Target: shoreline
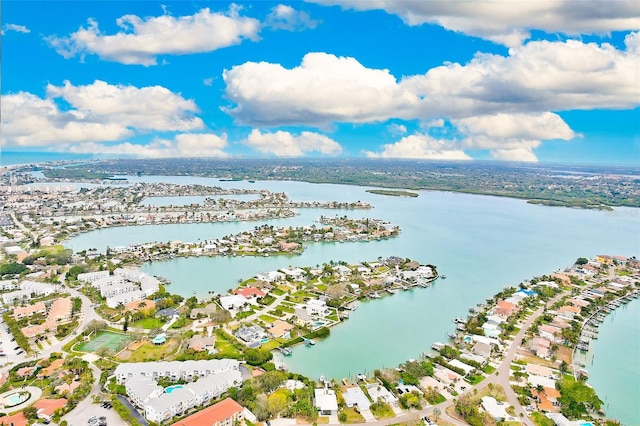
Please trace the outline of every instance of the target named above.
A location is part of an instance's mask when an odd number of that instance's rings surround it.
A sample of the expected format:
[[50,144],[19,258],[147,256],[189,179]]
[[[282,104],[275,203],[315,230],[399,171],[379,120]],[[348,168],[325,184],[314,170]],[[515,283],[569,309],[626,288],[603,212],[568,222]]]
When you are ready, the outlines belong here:
[[[375,187],[392,190],[436,191],[488,196],[504,197],[522,200],[528,203],[549,206],[553,206],[593,210],[609,210],[618,207],[629,207],[640,208],[640,203],[625,205],[618,203],[612,203],[584,204],[590,201],[586,198],[580,198],[565,200],[546,197],[534,197],[516,193],[507,194],[499,191],[487,191],[470,188],[466,189],[443,187],[430,187],[423,185],[411,185],[401,181],[396,185],[383,182],[370,182],[362,183],[349,181],[348,185],[362,187]],[[302,177],[294,179],[283,177],[276,179],[263,179],[259,177],[220,177],[204,173],[190,173],[190,176],[215,179],[222,181],[244,181],[263,182],[276,181],[295,181],[313,184],[340,184],[334,179],[315,179]],[[66,162],[82,162],[103,161],[108,163],[111,159],[83,159],[79,160],[55,160],[31,163],[25,165],[47,165],[47,163]],[[563,165],[559,163],[548,163],[546,167],[559,167]],[[153,174],[159,176],[177,176],[170,174]],[[596,165],[592,167],[606,167],[607,165]],[[117,176],[122,176],[121,172],[113,174]]]

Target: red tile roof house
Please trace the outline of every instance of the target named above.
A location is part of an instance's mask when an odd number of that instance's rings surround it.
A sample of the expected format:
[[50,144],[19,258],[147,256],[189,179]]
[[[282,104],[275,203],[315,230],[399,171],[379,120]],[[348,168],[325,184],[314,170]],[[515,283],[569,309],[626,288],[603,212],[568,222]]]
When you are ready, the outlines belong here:
[[[540,411],[549,412],[560,412],[560,404],[558,400],[561,396],[560,392],[554,388],[548,387],[544,387],[544,391],[540,392],[539,401],[537,405]],[[538,392],[536,388],[532,388],[531,393],[534,398],[538,398]]]
[[244,408],[232,399],[228,398],[220,402],[199,412],[177,422],[172,425],[175,426],[231,426],[237,421],[242,422],[244,418]]
[[45,419],[50,421],[55,411],[65,406],[67,402],[67,400],[63,398],[58,399],[40,399],[33,405],[37,410],[38,417]]
[[501,300],[497,304],[493,311],[493,314],[496,315],[507,318],[509,317],[518,311],[518,307],[515,304]]
[[265,293],[258,289],[253,287],[244,287],[239,289],[235,290],[234,294],[239,294],[243,296],[248,299],[253,298],[253,297],[260,298],[265,296]]
[[7,426],[28,426],[28,420],[24,414],[21,412],[10,416],[0,417],[0,425]]

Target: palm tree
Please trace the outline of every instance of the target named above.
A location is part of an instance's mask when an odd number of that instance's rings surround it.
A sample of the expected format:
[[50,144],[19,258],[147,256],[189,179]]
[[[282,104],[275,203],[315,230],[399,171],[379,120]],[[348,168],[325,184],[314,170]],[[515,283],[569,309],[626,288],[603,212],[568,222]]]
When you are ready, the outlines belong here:
[[537,400],[539,404],[541,400],[541,393],[542,395],[545,391],[545,389],[543,385],[539,384],[536,386],[537,396]]
[[435,407],[433,411],[433,415],[434,413],[436,423],[437,423],[440,415],[441,415],[441,410],[439,409],[441,408]]

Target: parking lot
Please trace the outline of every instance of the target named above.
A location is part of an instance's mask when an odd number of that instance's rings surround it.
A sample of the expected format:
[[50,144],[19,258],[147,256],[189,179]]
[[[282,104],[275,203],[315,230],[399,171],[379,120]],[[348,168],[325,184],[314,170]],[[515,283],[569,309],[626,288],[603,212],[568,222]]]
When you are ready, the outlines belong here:
[[93,424],[89,424],[89,420],[94,417],[98,420],[101,417],[105,417],[107,426],[119,426],[124,423],[123,421],[113,408],[109,409],[105,408],[100,404],[95,404],[91,402],[91,398],[89,397],[84,400],[72,411],[62,418],[67,421],[70,426],[99,426],[99,421]]

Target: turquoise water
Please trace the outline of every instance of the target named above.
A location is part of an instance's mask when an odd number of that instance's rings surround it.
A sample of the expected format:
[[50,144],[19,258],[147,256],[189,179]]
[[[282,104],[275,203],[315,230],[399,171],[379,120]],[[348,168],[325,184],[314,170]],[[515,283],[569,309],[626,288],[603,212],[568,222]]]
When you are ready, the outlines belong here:
[[165,387],[165,392],[167,393],[171,393],[172,391],[176,389],[180,389],[184,387],[181,385],[173,385],[166,388]]
[[640,328],[638,324],[640,319],[640,298],[618,308],[606,317],[605,321],[599,327],[598,339],[592,342],[594,356],[591,364],[586,367],[589,373],[589,381],[604,404],[604,408],[608,417],[618,419],[625,425],[640,425],[640,412],[637,405],[640,400]]
[[28,394],[22,395],[19,393],[14,393],[3,398],[5,399],[5,400],[8,404],[8,406],[15,406],[29,399],[29,398]]
[[[385,197],[364,192],[368,188],[337,185],[318,185],[296,182],[220,182],[214,179],[178,177],[174,183],[192,183],[233,188],[265,188],[275,192],[286,192],[293,201],[361,201],[373,203],[370,211],[299,210],[300,216],[268,222],[276,226],[308,225],[320,216],[345,215],[352,217],[376,217],[400,225],[402,232],[398,238],[367,243],[350,243],[310,244],[302,255],[291,257],[253,257],[181,258],[143,265],[144,272],[170,278],[169,291],[187,296],[223,293],[236,286],[239,279],[245,279],[257,273],[289,266],[314,266],[333,260],[356,262],[395,255],[437,265],[439,272],[449,277],[424,289],[420,288],[360,304],[345,323],[332,329],[330,337],[310,347],[299,345],[285,361],[290,370],[315,378],[321,375],[331,378],[353,377],[360,373],[370,373],[377,368],[395,366],[428,350],[433,342],[447,340],[447,333],[454,330],[453,317],[467,315],[469,307],[481,302],[507,285],[515,285],[532,276],[546,274],[571,264],[578,257],[591,257],[602,253],[640,256],[640,209],[618,208],[611,212],[537,206],[513,199],[439,192],[420,191],[418,198]],[[138,242],[178,240],[187,241],[215,238],[253,228],[257,222],[142,226],[102,229],[73,238],[68,244],[76,251],[91,247],[102,248]],[[619,343],[607,354],[596,352],[596,362],[636,366],[617,382],[608,398],[608,404],[638,388],[637,361],[640,357],[640,347]],[[639,336],[640,324],[636,320],[626,336]],[[166,177],[143,177],[145,181],[175,181]],[[593,378],[599,373],[590,368]]]

